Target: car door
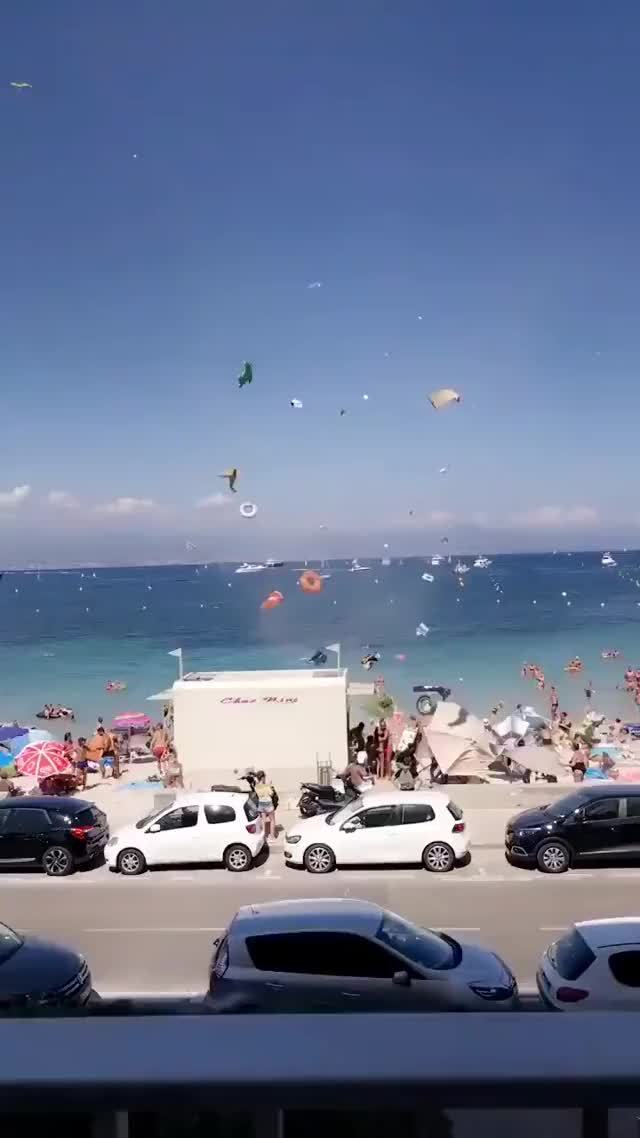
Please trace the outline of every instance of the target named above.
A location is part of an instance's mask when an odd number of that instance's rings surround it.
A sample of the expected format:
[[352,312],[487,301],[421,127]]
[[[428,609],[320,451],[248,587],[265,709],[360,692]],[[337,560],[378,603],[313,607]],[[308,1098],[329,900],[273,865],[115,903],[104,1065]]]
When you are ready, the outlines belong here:
[[199,861],[221,862],[225,850],[234,840],[238,840],[238,826],[235,809],[231,805],[221,804],[206,804],[201,811],[201,817],[198,829],[198,843],[200,854]]
[[608,955],[606,966],[608,975],[603,978],[603,986],[591,990],[594,999],[593,1006],[599,1007],[606,1002],[606,1008],[613,1010],[627,1010],[640,1008],[640,945],[621,945],[604,950]]
[[626,794],[622,806],[622,834],[626,851],[631,856],[640,856],[640,795]]
[[[265,1011],[312,1012],[387,1011],[409,1010],[416,1005],[412,985],[418,975],[393,953],[364,936],[347,932],[320,931],[250,936],[246,941],[247,950],[255,969],[255,1004]],[[394,983],[394,975],[405,982]]]
[[570,837],[577,856],[608,857],[624,852],[624,820],[621,815],[621,797],[606,796],[592,800],[585,807],[582,819],[572,826]]
[[400,807],[393,805],[381,805],[364,809],[349,817],[342,825],[339,832],[339,840],[336,852],[338,862],[345,864],[360,864],[391,863],[399,861],[397,836],[401,825]]
[[38,862],[49,843],[51,824],[47,811],[41,808],[10,808],[0,836],[0,861],[26,864]]
[[408,863],[413,862],[417,863],[421,861],[423,850],[436,836],[436,827],[429,824],[435,822],[435,813],[432,806],[427,803],[406,802],[400,807],[402,824],[398,829],[398,834],[395,840],[402,856],[398,859]]
[[195,832],[198,823],[199,805],[182,805],[167,812],[148,826],[145,832],[145,856],[149,864],[166,864],[185,863],[197,858],[197,848],[198,844]]

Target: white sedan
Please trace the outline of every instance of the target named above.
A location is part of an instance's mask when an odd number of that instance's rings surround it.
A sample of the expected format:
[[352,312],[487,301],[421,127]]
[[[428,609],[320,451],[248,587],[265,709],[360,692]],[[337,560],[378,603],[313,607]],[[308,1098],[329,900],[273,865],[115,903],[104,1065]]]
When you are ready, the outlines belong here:
[[299,821],[285,836],[284,856],[288,864],[304,867],[313,874],[328,873],[338,865],[391,864],[421,863],[425,869],[434,872],[447,872],[468,853],[469,841],[462,811],[443,791],[405,792],[387,792],[372,790],[333,813]]
[[571,926],[565,934],[547,948],[543,955],[537,975],[538,990],[544,1002],[555,1010],[639,1010],[640,1006],[640,917],[626,917],[579,922]]
[[266,842],[261,818],[255,805],[245,793],[209,792],[203,793],[180,794],[173,801],[148,815],[133,825],[126,826],[112,837],[105,848],[105,858],[109,867],[127,876],[139,875],[149,866],[194,863],[222,863],[231,872],[241,872],[249,869]]

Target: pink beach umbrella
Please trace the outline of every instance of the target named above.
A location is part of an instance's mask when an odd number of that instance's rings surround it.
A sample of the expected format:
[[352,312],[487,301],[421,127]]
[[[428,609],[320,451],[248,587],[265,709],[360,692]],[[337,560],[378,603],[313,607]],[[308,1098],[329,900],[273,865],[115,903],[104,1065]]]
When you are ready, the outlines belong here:
[[51,775],[71,772],[71,765],[65,754],[62,744],[54,742],[42,742],[31,744],[24,748],[16,759],[16,765],[21,774],[33,776],[39,781]]
[[143,731],[150,727],[152,722],[149,716],[143,713],[124,713],[117,716],[113,719],[113,728],[128,729],[134,731]]

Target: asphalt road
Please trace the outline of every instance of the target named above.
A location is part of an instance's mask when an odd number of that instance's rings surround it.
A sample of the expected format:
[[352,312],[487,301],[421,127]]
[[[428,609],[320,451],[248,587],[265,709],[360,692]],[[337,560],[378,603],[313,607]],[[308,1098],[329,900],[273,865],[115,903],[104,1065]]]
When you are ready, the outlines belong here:
[[47,878],[36,872],[0,873],[0,917],[10,925],[75,947],[84,953],[92,969],[96,989],[104,995],[198,994],[206,983],[212,941],[240,905],[295,897],[350,896],[373,900],[423,925],[441,928],[462,939],[472,939],[496,950],[512,965],[522,988],[533,986],[538,957],[545,946],[574,920],[636,914],[640,868],[576,870],[557,878],[508,867],[500,850],[479,850],[469,866],[440,877],[417,869],[343,870],[321,878],[285,867],[277,850],[266,865],[247,874],[233,875],[222,869],[189,868],[152,871],[138,878],[122,878],[103,867],[60,880]]

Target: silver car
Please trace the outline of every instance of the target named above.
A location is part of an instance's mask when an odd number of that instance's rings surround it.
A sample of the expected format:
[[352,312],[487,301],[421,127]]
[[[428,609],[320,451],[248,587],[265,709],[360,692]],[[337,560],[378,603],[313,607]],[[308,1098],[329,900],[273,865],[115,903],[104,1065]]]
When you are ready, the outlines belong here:
[[290,1012],[510,1010],[518,1005],[517,983],[509,967],[494,953],[477,945],[460,943],[443,933],[423,929],[371,902],[343,898],[283,901],[240,907],[225,933],[215,942],[206,1007],[214,1012]]

